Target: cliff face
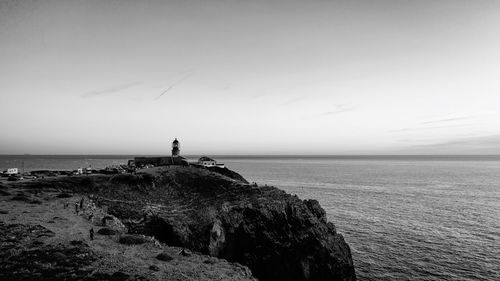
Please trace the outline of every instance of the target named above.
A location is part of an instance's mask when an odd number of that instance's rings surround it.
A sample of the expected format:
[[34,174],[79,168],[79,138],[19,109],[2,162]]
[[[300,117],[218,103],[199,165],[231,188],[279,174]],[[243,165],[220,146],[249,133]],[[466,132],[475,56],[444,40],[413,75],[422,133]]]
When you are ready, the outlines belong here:
[[169,168],[155,168],[138,175],[121,175],[110,177],[79,177],[84,182],[77,184],[69,184],[59,181],[48,184],[52,187],[70,189],[94,194],[100,204],[107,206],[109,212],[118,217],[134,232],[152,235],[169,245],[186,247],[195,251],[237,262],[249,267],[259,280],[356,280],[349,246],[345,242],[341,234],[337,233],[333,224],[328,222],[324,211],[315,200],[302,200],[273,187],[257,187],[249,185],[239,174],[228,170],[220,172],[190,167],[171,167]]
[[[261,280],[354,280],[354,273],[350,250],[342,236],[336,233],[333,224],[327,223],[324,214],[317,201],[309,201],[303,202],[284,193],[281,198],[282,202],[250,202],[242,205],[226,208],[222,207],[211,222],[210,237],[208,251],[211,255],[237,261],[248,266],[252,269],[255,276]],[[314,212],[320,210],[319,214]]]

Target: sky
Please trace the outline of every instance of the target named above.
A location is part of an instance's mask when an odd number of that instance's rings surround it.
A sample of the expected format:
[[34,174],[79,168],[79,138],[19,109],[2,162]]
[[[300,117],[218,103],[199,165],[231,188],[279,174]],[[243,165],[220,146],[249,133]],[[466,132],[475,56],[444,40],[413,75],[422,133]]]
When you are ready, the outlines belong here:
[[316,155],[363,154],[500,154],[500,0],[367,0],[363,1],[309,0],[178,0],[166,1],[86,0],[74,1],[0,0],[0,154],[169,154],[172,140],[177,137],[181,143],[181,154],[241,154],[245,155],[310,154]]

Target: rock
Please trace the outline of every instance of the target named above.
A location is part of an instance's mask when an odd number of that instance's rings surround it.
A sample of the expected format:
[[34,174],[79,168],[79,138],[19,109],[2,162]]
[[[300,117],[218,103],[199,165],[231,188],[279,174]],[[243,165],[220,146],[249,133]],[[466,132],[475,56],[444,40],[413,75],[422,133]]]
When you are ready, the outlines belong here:
[[163,212],[158,215],[148,217],[145,223],[145,233],[151,235],[168,244],[187,248],[248,266],[259,280],[295,281],[356,280],[350,249],[342,236],[336,232],[333,224],[327,221],[325,212],[316,200],[301,200],[273,187],[254,188],[233,182],[214,175],[199,175],[187,169],[176,175],[170,175],[172,181],[178,184],[178,191],[171,200],[178,200],[182,202],[191,202],[186,209],[195,211],[180,212],[177,208],[173,213]]
[[212,227],[210,234],[210,240],[208,248],[210,256],[217,256],[221,255],[221,254],[220,250],[223,249],[225,242],[226,244],[225,235],[225,231],[220,220],[216,219]]
[[[352,281],[356,279],[350,248],[340,233],[336,232],[334,224],[327,221],[326,214],[317,201],[313,200],[303,201],[276,188],[268,186],[255,187],[247,184],[245,180],[227,171],[216,171],[212,169],[172,166],[167,169],[162,167],[147,169],[150,174],[115,176],[71,177],[60,178],[49,182],[23,182],[23,188],[38,188],[42,189],[55,188],[94,195],[97,203],[107,207],[106,212],[125,222],[130,232],[143,234],[154,237],[167,245],[185,248],[204,254],[208,254],[249,267],[255,277],[262,281],[309,281],[332,280]],[[119,238],[120,243],[132,245],[149,242],[148,238],[132,235],[124,235]],[[181,255],[189,252],[183,251]]]
[[179,255],[186,256],[191,256],[191,252],[190,251],[186,249],[182,249],[180,253],[179,251]]
[[314,215],[322,222],[325,222],[325,224],[327,220],[326,216],[326,213],[320,205],[318,201],[310,199],[311,200],[304,200],[303,202],[312,213]]
[[209,170],[223,175],[236,180],[244,183],[248,183],[248,182],[244,177],[237,173],[225,167],[223,168],[215,166],[213,167],[207,167]]
[[174,259],[172,256],[165,252],[163,252],[159,254],[156,257],[156,259],[163,261],[170,261]]
[[150,240],[146,238],[141,236],[131,235],[124,235],[119,238],[119,243],[127,245],[132,245],[143,244],[149,242],[150,242]]
[[115,230],[108,228],[102,228],[98,230],[97,233],[103,235],[115,235],[117,232]]
[[156,271],[160,271],[160,268],[158,266],[154,265],[150,265],[149,268],[151,270]]
[[107,215],[103,217],[102,220],[106,222],[106,221],[110,220],[114,220],[114,217],[112,216]]

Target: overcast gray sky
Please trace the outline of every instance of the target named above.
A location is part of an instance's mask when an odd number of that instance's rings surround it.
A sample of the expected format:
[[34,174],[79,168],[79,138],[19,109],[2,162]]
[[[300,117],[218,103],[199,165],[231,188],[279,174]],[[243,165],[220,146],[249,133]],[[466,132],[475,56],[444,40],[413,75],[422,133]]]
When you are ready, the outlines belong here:
[[253,1],[219,0],[139,1],[72,1],[0,0],[0,154],[156,154],[169,153],[171,139],[180,138],[183,154],[500,154],[500,1],[465,0],[435,1],[420,0],[312,1],[279,0]]

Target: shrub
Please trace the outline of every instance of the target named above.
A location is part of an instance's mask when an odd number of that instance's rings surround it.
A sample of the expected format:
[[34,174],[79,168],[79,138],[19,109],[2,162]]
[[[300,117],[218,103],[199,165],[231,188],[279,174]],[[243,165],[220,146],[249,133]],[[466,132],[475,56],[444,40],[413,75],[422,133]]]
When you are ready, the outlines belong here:
[[119,242],[119,243],[127,245],[132,245],[143,244],[149,242],[149,241],[146,237],[130,235],[124,235],[120,237]]

